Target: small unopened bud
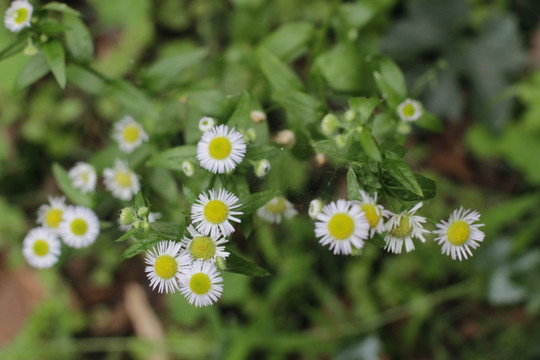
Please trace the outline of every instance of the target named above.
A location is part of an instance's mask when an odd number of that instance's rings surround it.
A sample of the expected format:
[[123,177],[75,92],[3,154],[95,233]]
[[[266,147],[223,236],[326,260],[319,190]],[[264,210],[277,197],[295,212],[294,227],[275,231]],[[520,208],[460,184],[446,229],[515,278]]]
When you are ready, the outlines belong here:
[[148,221],[144,221],[142,225],[143,230],[144,232],[144,236],[148,236],[148,235],[150,231],[150,225]]
[[46,34],[42,34],[41,33],[40,38],[41,43],[43,43],[47,42],[49,38],[48,37]]
[[182,169],[185,175],[189,177],[193,176],[193,175],[195,171],[195,167],[193,163],[191,161],[185,160],[182,164]]
[[215,262],[216,268],[220,271],[224,271],[228,268],[227,267],[226,259],[222,257],[216,257]]
[[274,138],[274,140],[277,144],[285,146],[292,147],[294,146],[296,142],[296,138],[294,132],[290,130],[286,129],[288,130],[283,130],[278,132]]
[[266,114],[263,112],[259,110],[253,110],[252,112],[251,110],[250,116],[253,122],[258,123],[260,123],[266,120],[267,118]]
[[270,162],[266,159],[262,159],[264,160],[261,160],[255,164],[255,175],[260,178],[263,178],[267,174],[271,167],[271,166]]
[[132,224],[136,219],[136,216],[134,210],[130,207],[126,207],[121,210],[120,217],[120,223],[123,225],[128,226]]
[[344,118],[347,122],[351,122],[355,119],[356,115],[357,115],[355,111],[351,109],[348,109],[344,114]]
[[324,134],[328,136],[332,136],[338,129],[340,125],[338,118],[333,114],[328,114],[322,119],[321,124],[321,128]]
[[200,119],[199,124],[199,129],[201,132],[205,132],[211,129],[215,126],[216,123],[214,119],[210,117],[204,117]]
[[317,153],[315,156],[315,160],[316,164],[320,167],[326,164],[327,160],[327,156],[322,153]]
[[33,56],[37,54],[38,53],[38,49],[33,43],[31,39],[29,37],[27,46],[24,48],[23,53],[25,55],[29,56]]
[[397,127],[397,131],[399,134],[406,135],[410,133],[411,131],[411,127],[410,123],[401,121],[403,122],[400,122]]
[[347,142],[347,140],[345,136],[341,134],[334,136],[334,140],[338,148],[343,148],[346,146]]
[[316,217],[321,213],[323,205],[320,199],[315,199],[310,202],[308,213],[309,215],[312,219],[318,218]]
[[138,217],[142,218],[146,217],[149,213],[149,211],[148,207],[144,206],[138,209],[137,212]]
[[137,220],[134,222],[133,223],[132,225],[134,227],[132,228],[139,229],[142,227],[142,222],[139,220]]

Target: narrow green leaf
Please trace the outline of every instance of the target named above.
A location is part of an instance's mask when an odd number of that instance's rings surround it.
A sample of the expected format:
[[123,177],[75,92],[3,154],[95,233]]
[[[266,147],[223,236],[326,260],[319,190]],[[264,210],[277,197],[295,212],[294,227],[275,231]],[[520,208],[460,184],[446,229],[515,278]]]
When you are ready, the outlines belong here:
[[393,195],[404,201],[416,201],[432,199],[436,196],[436,183],[432,180],[422,175],[418,174],[414,174],[417,182],[422,190],[422,196],[420,196],[407,189],[397,180],[388,174],[385,173],[381,179],[382,183],[386,188],[391,190]]
[[66,73],[67,79],[69,83],[86,92],[95,95],[100,94],[105,91],[106,83],[104,77],[100,77],[100,74],[92,71],[87,68],[72,63],[67,66]]
[[53,11],[70,14],[76,16],[80,16],[81,14],[77,11],[67,5],[63,3],[55,2],[50,2],[38,9],[38,11],[45,10]]
[[158,243],[163,240],[160,238],[150,237],[145,239],[137,241],[128,248],[124,252],[121,257],[121,260],[125,260],[140,254],[154,247]]
[[177,202],[179,197],[178,185],[174,177],[170,171],[166,169],[162,168],[155,168],[150,177],[150,184],[155,191],[164,199],[169,203],[173,204]]
[[348,199],[351,200],[361,200],[360,192],[360,188],[358,182],[357,177],[352,167],[349,167],[347,175],[347,189]]
[[186,223],[182,224],[166,222],[154,222],[150,224],[151,230],[161,237],[171,240],[179,240],[183,235],[186,227]]
[[142,207],[146,206],[144,198],[141,191],[139,190],[136,195],[134,201],[134,206],[136,212],[140,207]]
[[339,43],[330,50],[318,56],[315,62],[316,67],[320,72],[330,87],[340,92],[351,93],[356,93],[362,90],[365,83],[362,78],[362,72],[365,62],[363,58],[356,47],[349,44]]
[[359,133],[358,137],[363,150],[370,158],[378,162],[382,162],[381,152],[380,154],[379,148],[376,141],[368,129],[364,129]]
[[271,275],[267,270],[245,259],[239,255],[233,250],[229,247],[226,247],[227,251],[231,254],[226,258],[226,263],[227,267],[225,271],[235,273],[251,276],[258,277],[265,277]]
[[55,35],[65,31],[69,29],[67,26],[62,24],[55,20],[51,19],[47,19],[47,20],[42,21],[38,24],[36,26],[32,26],[32,29],[36,32],[37,32],[41,34],[51,35]]
[[65,33],[66,44],[69,51],[76,60],[86,63],[91,61],[94,55],[93,39],[85,23],[76,16],[68,13],[64,13],[63,18],[63,23],[69,28]]
[[77,189],[73,187],[71,180],[66,172],[59,164],[55,163],[52,166],[53,173],[57,183],[59,187],[68,198],[71,201],[75,204],[91,208],[93,207],[95,202],[95,198],[90,194],[84,194]]
[[66,84],[65,61],[65,56],[63,47],[61,43],[57,40],[53,39],[41,45],[40,48],[50,69],[52,72],[57,82],[62,89],[64,89]]
[[107,90],[110,96],[127,108],[130,113],[131,114],[136,117],[142,117],[146,116],[151,117],[156,117],[156,112],[150,100],[146,94],[128,82],[123,80],[116,80],[108,84]]
[[388,58],[382,58],[379,62],[379,70],[374,73],[375,82],[379,90],[388,103],[390,107],[395,108],[407,97],[407,90],[403,74],[398,66],[393,61]]
[[424,110],[424,111],[421,117],[414,122],[414,124],[425,129],[436,132],[442,132],[443,128],[443,124],[442,124],[441,120],[432,114]]
[[115,242],[122,242],[128,239],[137,232],[140,230],[138,229],[132,228],[126,232],[121,236],[117,239],[116,238]]
[[279,195],[279,191],[273,190],[268,190],[252,194],[246,199],[241,199],[243,202],[239,210],[243,212],[242,217],[246,217],[258,209],[263,206],[274,197]]
[[283,25],[275,31],[269,35],[261,42],[260,47],[265,48],[276,57],[286,62],[293,60],[307,50],[307,44],[312,38],[314,32],[314,28],[312,24],[305,22],[296,22]]
[[50,72],[49,67],[43,56],[39,54],[31,58],[19,75],[16,82],[15,87],[16,90],[19,91],[23,89],[32,84],[43,77]]
[[190,188],[189,188],[184,184],[182,188],[183,193],[189,205],[195,203],[196,199],[196,196]]
[[395,179],[405,188],[418,196],[423,197],[423,192],[421,188],[416,179],[415,175],[408,165],[402,160],[394,159],[385,159],[382,164],[383,169],[386,171]]
[[251,98],[248,92],[243,93],[238,102],[238,104],[233,114],[229,119],[227,123],[229,127],[234,127],[237,129],[246,129],[250,121],[251,103]]
[[188,106],[195,108],[207,116],[220,117],[229,116],[233,110],[235,105],[233,101],[221,92],[217,90],[198,90],[196,91],[191,91],[181,98],[181,100],[186,102]]
[[29,30],[22,30],[13,40],[0,51],[0,60],[3,60],[16,54],[22,51],[26,47],[29,36]]
[[273,89],[277,91],[297,90],[301,90],[305,87],[302,82],[298,77],[286,64],[282,62],[265,48],[264,47],[259,49],[258,54],[260,66],[263,73]]
[[182,171],[182,163],[185,159],[193,162],[197,161],[197,145],[182,145],[184,146],[175,147],[164,151],[155,155],[148,160],[146,164],[147,166],[168,168],[173,170]]
[[305,125],[319,121],[322,119],[323,113],[323,105],[315,98],[305,93],[296,91],[282,91],[272,93],[272,98],[286,109],[288,126],[294,129],[305,126]]
[[249,146],[248,145],[245,158],[254,161],[265,159],[272,159],[282,154],[284,150],[276,146],[266,145],[261,145],[259,146]]
[[367,123],[373,112],[376,107],[381,104],[381,99],[376,98],[355,97],[357,98],[349,98],[348,103],[351,110],[355,111],[356,115],[356,118],[361,125]]

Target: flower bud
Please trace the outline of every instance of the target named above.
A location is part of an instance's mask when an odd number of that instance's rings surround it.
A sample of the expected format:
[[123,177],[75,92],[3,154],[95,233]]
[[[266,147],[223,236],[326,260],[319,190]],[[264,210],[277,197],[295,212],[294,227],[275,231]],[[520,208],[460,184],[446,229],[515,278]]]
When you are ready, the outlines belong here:
[[338,118],[333,114],[327,114],[322,120],[321,124],[321,128],[324,134],[328,136],[332,136],[338,129],[340,125]]
[[252,143],[256,141],[257,135],[256,131],[254,128],[250,128],[246,130],[245,137],[247,137],[247,141],[245,142],[250,142]]
[[288,130],[283,130],[278,132],[274,138],[274,140],[277,144],[285,146],[292,147],[294,146],[296,142],[296,138],[294,132],[290,130],[286,129]]
[[264,160],[261,160],[255,164],[255,175],[260,178],[263,178],[267,174],[271,167],[271,166],[270,162],[266,159],[262,159]]
[[309,215],[312,219],[318,218],[316,217],[321,213],[323,205],[320,199],[315,199],[310,202],[308,213]]
[[334,137],[334,140],[338,148],[343,148],[345,147],[347,143],[347,139],[346,138],[343,134],[339,134]]
[[182,169],[185,175],[189,177],[193,176],[193,175],[195,171],[195,167],[192,162],[188,160],[184,160],[182,164]]
[[128,226],[132,224],[136,219],[136,216],[134,210],[130,207],[126,207],[121,210],[120,217],[120,223],[123,225]]
[[356,115],[357,115],[355,111],[351,109],[349,109],[344,113],[344,117],[345,121],[350,122],[351,122],[355,119]]
[[138,217],[142,218],[146,217],[149,213],[149,211],[148,207],[144,206],[138,209],[137,212]]
[[254,123],[260,123],[266,120],[267,118],[266,114],[263,112],[259,110],[254,110],[250,112],[250,117]]
[[226,259],[222,257],[216,257],[215,263],[216,267],[219,271],[224,271],[228,268],[227,267]]

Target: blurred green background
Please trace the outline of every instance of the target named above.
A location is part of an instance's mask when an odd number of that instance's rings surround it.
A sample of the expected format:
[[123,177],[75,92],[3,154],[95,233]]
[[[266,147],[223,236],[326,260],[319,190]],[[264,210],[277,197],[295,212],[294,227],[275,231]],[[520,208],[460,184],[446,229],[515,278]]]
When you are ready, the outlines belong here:
[[[540,286],[536,276],[540,270],[540,161],[540,2],[531,0],[363,0],[357,1],[261,0],[199,1],[179,0],[83,0],[66,2],[81,12],[94,40],[95,58],[90,65],[109,78],[123,78],[144,89],[161,118],[151,122],[145,103],[136,98],[120,99],[102,90],[100,82],[73,67],[68,70],[68,87],[61,91],[50,74],[23,91],[14,91],[17,77],[29,59],[22,53],[0,63],[0,355],[0,359],[340,359],[540,359]],[[358,68],[356,58],[382,53],[392,57],[403,69],[411,94],[445,122],[443,133],[414,132],[407,141],[407,161],[416,170],[436,180],[439,193],[421,211],[432,219],[447,218],[452,209],[461,205],[481,211],[487,237],[472,259],[458,263],[443,255],[431,239],[412,253],[395,256],[369,245],[359,257],[334,257],[316,241],[306,206],[316,195],[334,199],[343,193],[345,173],[327,165],[323,168],[293,151],[268,175],[270,184],[286,170],[288,177],[279,181],[302,215],[275,227],[254,219],[254,235],[239,246],[252,260],[270,270],[272,276],[258,279],[225,272],[223,299],[211,308],[195,309],[178,294],[162,296],[147,289],[142,256],[119,262],[125,245],[111,242],[119,232],[106,229],[92,248],[67,254],[58,267],[40,272],[29,269],[21,255],[21,242],[35,220],[35,212],[50,194],[61,195],[50,168],[55,161],[66,167],[101,151],[104,158],[111,156],[110,127],[127,109],[144,120],[161,144],[172,143],[179,128],[187,142],[199,137],[195,122],[203,115],[219,116],[232,110],[229,96],[248,90],[264,102],[271,96],[258,67],[256,46],[264,41],[313,88],[321,88],[328,108],[342,111],[349,96],[365,95],[370,85],[364,83],[366,70]],[[178,220],[186,205],[176,173],[144,168],[147,179],[168,179],[166,188],[158,180],[148,183],[155,207],[167,219]],[[280,113],[268,108],[270,133],[283,128]],[[113,223],[115,205],[105,202],[99,210]],[[170,61],[192,61],[177,73],[171,73]],[[0,44],[7,44],[14,35],[1,28]],[[206,61],[198,61],[196,50],[208,50]],[[7,9],[9,2],[1,0],[0,9]]]

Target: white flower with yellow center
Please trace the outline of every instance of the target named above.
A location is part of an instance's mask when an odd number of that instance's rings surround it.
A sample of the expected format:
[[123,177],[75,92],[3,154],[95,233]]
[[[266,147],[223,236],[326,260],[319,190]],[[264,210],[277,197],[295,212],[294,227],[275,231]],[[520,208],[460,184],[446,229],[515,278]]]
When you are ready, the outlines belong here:
[[402,250],[403,244],[405,244],[406,253],[412,251],[415,247],[412,238],[417,238],[423,242],[425,242],[424,233],[429,233],[429,231],[423,228],[422,224],[426,222],[425,217],[414,215],[418,209],[423,205],[420,202],[408,211],[400,214],[393,214],[384,226],[387,233],[385,237],[385,250],[393,253],[400,254]]
[[84,193],[93,192],[95,191],[97,181],[97,177],[96,172],[93,166],[85,162],[78,162],[75,166],[70,169],[68,174],[72,182],[72,186],[80,190]]
[[99,220],[95,213],[91,209],[81,206],[71,206],[73,207],[68,207],[64,213],[63,219],[59,226],[60,230],[60,235],[66,245],[75,248],[80,248],[87,247],[94,243],[100,233]]
[[193,262],[186,272],[185,274],[180,274],[180,291],[185,296],[189,303],[197,307],[208,306],[219,300],[220,297],[223,290],[222,284],[223,280],[214,263],[207,261],[198,260]]
[[294,217],[297,213],[293,205],[285,198],[281,196],[277,196],[272,199],[268,202],[262,207],[257,210],[257,215],[263,219],[270,223],[274,223],[279,224],[281,221],[283,216],[288,219]]
[[59,230],[59,226],[63,218],[63,214],[66,208],[65,197],[56,197],[48,196],[49,204],[44,204],[40,206],[37,212],[37,222],[44,227],[49,229],[54,232],[56,232]]
[[210,129],[203,134],[197,146],[197,157],[202,167],[214,173],[223,173],[232,171],[244,158],[246,151],[246,145],[242,134],[234,129],[230,129],[225,125],[220,125]]
[[423,109],[422,104],[418,101],[410,99],[407,99],[398,106],[397,111],[399,116],[403,121],[410,122],[416,121],[423,113]]
[[23,254],[27,262],[32,266],[36,268],[48,268],[52,266],[56,263],[61,252],[61,245],[60,241],[54,233],[45,228],[33,228],[26,236],[23,241]]
[[113,168],[105,168],[103,174],[106,189],[112,192],[113,196],[121,200],[130,200],[139,191],[140,187],[139,181],[137,176],[134,172],[130,170],[125,161],[119,160],[117,159]]
[[162,241],[157,244],[157,246],[147,253],[145,260],[146,266],[145,271],[150,282],[150,286],[153,290],[157,287],[159,293],[173,293],[179,289],[179,283],[180,275],[186,271],[191,262],[191,260],[187,254],[181,251],[181,243],[170,241]]
[[370,226],[370,239],[377,233],[379,234],[385,231],[384,222],[384,218],[389,216],[390,212],[381,205],[377,203],[377,199],[378,195],[377,193],[372,197],[364,191],[360,189],[360,195],[362,199],[356,202],[360,205],[362,210],[365,214]]
[[462,258],[467,259],[468,257],[467,253],[471,256],[473,255],[470,248],[476,249],[483,240],[485,236],[484,232],[477,228],[484,226],[484,224],[473,224],[480,219],[480,213],[469,209],[465,210],[461,206],[459,210],[454,210],[447,222],[443,220],[437,225],[437,229],[433,233],[439,236],[435,239],[442,247],[442,253],[451,256],[454,261],[457,257],[461,262]]
[[215,120],[213,118],[209,117],[204,117],[200,119],[199,124],[199,130],[204,133],[204,132],[208,131],[213,128],[216,124]]
[[220,233],[225,237],[234,232],[234,228],[230,221],[241,222],[236,216],[244,214],[240,211],[232,211],[242,205],[238,204],[239,199],[233,194],[221,188],[218,192],[212,189],[208,191],[208,195],[204,194],[200,194],[196,204],[193,204],[191,208],[191,216],[192,220],[196,225],[198,231],[205,235],[209,235],[214,238],[220,237]]
[[33,11],[33,7],[28,1],[24,0],[16,0],[12,2],[10,7],[6,10],[4,18],[5,25],[7,29],[13,32],[17,32],[21,30],[25,27],[29,27],[31,24],[32,15]]
[[113,137],[117,142],[120,148],[123,152],[130,153],[138,147],[144,142],[142,141],[148,141],[148,136],[144,130],[141,124],[135,121],[132,117],[128,115],[123,118],[115,124],[113,133]]
[[369,223],[364,213],[358,204],[344,200],[338,200],[337,202],[333,202],[323,207],[322,211],[317,217],[317,221],[315,225],[315,233],[316,237],[320,238],[319,242],[324,246],[329,245],[329,249],[335,254],[352,254],[353,248],[358,249],[364,247],[364,240],[368,238],[369,232]]
[[216,258],[219,257],[225,258],[229,256],[229,252],[225,251],[225,246],[223,245],[229,241],[224,238],[219,236],[217,237],[206,236],[196,231],[197,230],[191,225],[187,228],[192,238],[184,237],[182,241],[182,244],[187,254],[191,257],[192,261],[199,260],[205,260],[215,262]]

